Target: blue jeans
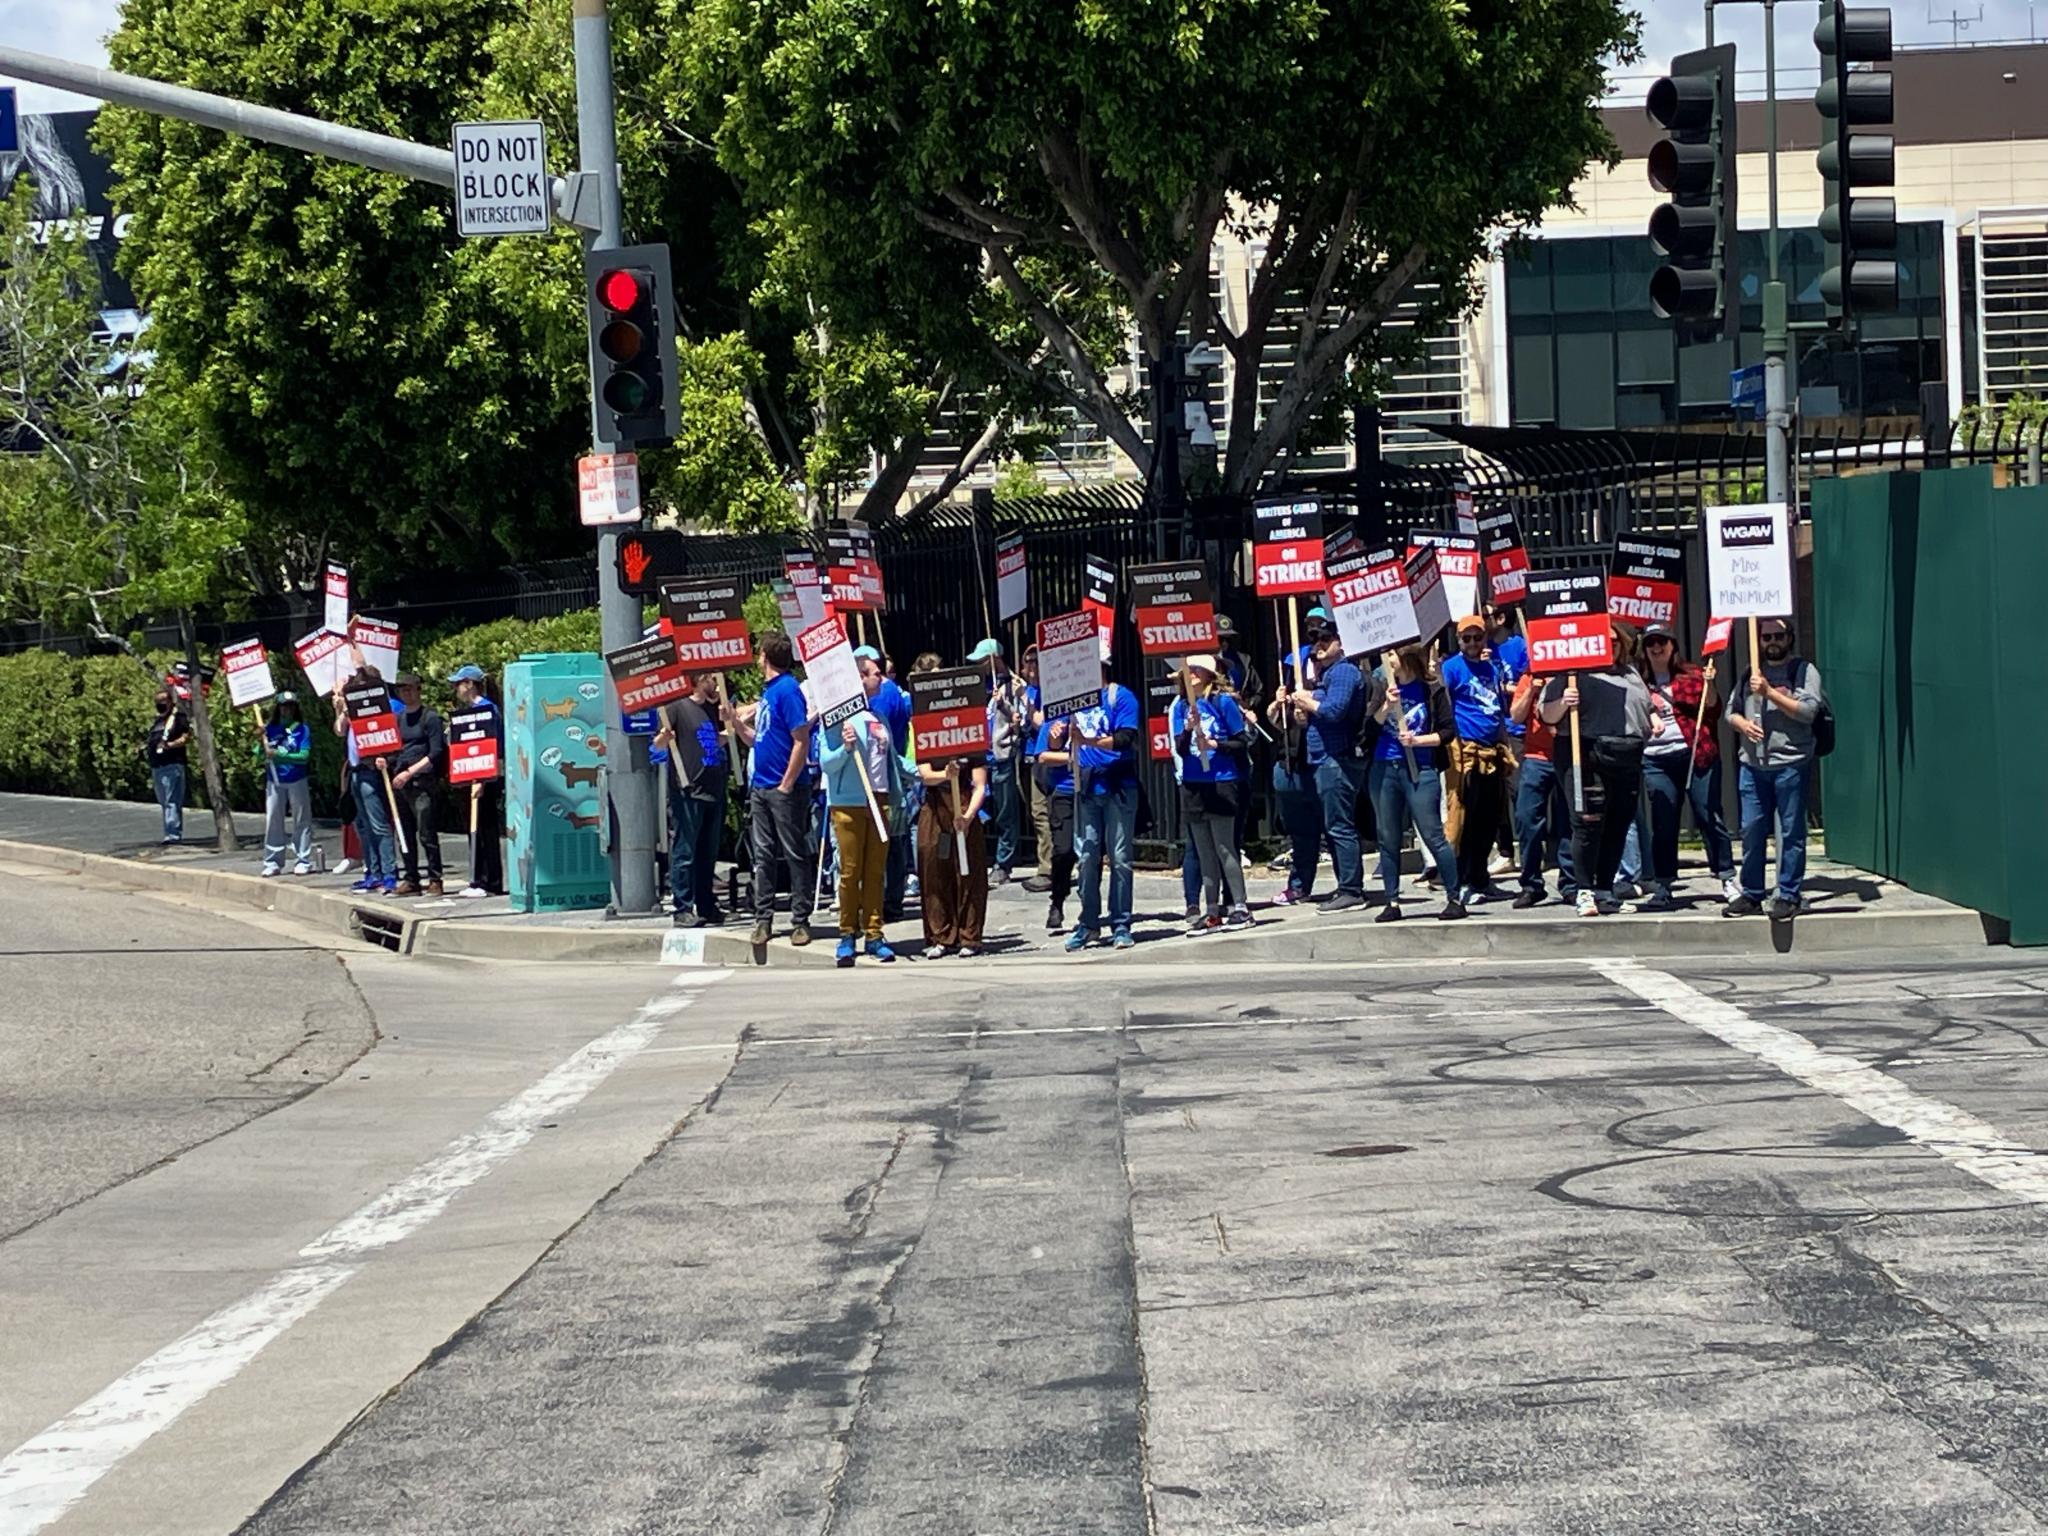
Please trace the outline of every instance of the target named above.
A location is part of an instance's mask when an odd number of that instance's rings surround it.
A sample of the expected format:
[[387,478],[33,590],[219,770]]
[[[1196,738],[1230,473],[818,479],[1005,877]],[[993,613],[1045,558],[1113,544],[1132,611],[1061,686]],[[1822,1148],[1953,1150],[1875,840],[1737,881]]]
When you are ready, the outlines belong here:
[[[1335,870],[1337,892],[1363,897],[1363,861],[1356,821],[1356,802],[1359,788],[1366,780],[1366,761],[1353,757],[1327,758],[1315,767],[1315,780]],[[1455,859],[1446,867],[1454,883],[1456,867]]]
[[1113,934],[1129,933],[1133,918],[1133,849],[1138,796],[1135,783],[1108,794],[1084,794],[1079,798],[1074,847],[1078,861],[1081,904],[1077,929],[1093,933],[1102,927],[1101,868],[1106,848],[1110,864],[1109,887],[1109,923]]
[[723,829],[726,775],[717,771],[715,801],[686,795],[672,782],[668,791],[672,839],[670,853],[670,882],[675,914],[709,917],[717,911],[714,876],[716,858]]
[[1701,834],[1710,868],[1716,879],[1724,879],[1734,871],[1733,855],[1722,806],[1722,766],[1718,760],[1711,767],[1699,770],[1693,776],[1689,793],[1695,826]]
[[1516,833],[1522,852],[1521,889],[1543,893],[1545,862],[1555,862],[1558,868],[1560,898],[1568,902],[1575,901],[1578,889],[1573,866],[1570,832],[1570,809],[1564,781],[1548,759],[1525,757],[1519,769],[1515,810]]
[[1811,761],[1788,767],[1758,770],[1746,763],[1740,764],[1738,785],[1742,814],[1742,843],[1741,882],[1743,893],[1760,902],[1765,896],[1765,846],[1775,819],[1778,842],[1777,895],[1795,904],[1800,896],[1806,857],[1807,823],[1806,807]]
[[1445,878],[1446,897],[1456,901],[1458,860],[1449,845],[1441,823],[1441,776],[1437,766],[1418,761],[1416,774],[1411,780],[1405,759],[1373,759],[1369,779],[1379,851],[1379,877],[1389,905],[1399,901],[1402,832],[1409,823],[1415,827],[1419,842],[1428,850]]
[[383,779],[373,767],[352,769],[352,785],[357,807],[357,835],[362,848],[365,881],[380,882],[396,879],[396,855],[389,808],[386,800]]
[[166,839],[182,840],[182,817],[186,783],[186,765],[177,763],[153,766],[152,773],[154,793],[162,813],[163,835]]
[[1272,783],[1282,822],[1290,844],[1291,860],[1286,887],[1300,899],[1311,895],[1321,853],[1323,826],[1321,805],[1312,771],[1305,763],[1298,768],[1290,768],[1284,760],[1273,763]]
[[1677,878],[1678,872],[1680,815],[1686,794],[1684,780],[1689,755],[1686,751],[1666,754],[1645,754],[1643,776],[1650,824],[1648,873],[1653,887],[1668,888]]
[[1014,864],[1021,836],[1022,818],[1022,797],[1018,780],[1019,760],[1014,755],[990,763],[989,810],[996,834],[995,865],[1007,872]]

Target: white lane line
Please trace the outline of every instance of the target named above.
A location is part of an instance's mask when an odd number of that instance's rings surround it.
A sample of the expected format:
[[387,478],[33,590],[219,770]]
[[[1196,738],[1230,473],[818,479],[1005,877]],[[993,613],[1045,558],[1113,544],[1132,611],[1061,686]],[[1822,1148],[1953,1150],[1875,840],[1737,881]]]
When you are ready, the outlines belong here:
[[627,1061],[650,1046],[674,1012],[664,1000],[640,1009],[633,1019],[579,1049],[527,1089],[491,1113],[477,1129],[457,1139],[299,1251],[302,1262],[281,1271],[257,1290],[218,1311],[0,1460],[0,1536],[31,1536],[56,1520],[117,1464],[245,1367],[255,1356],[357,1272],[364,1258],[415,1233],[443,1211],[458,1193],[481,1180],[532,1139],[543,1124],[570,1111]]
[[1751,1019],[1741,1008],[1706,995],[1677,978],[1629,960],[1591,961],[1593,968],[1613,982],[1684,1021],[1813,1088],[1837,1098],[1871,1120],[1897,1130],[1988,1185],[2029,1202],[2048,1204],[2048,1158],[1956,1105],[1922,1094],[1876,1068],[1821,1049],[1799,1034]]

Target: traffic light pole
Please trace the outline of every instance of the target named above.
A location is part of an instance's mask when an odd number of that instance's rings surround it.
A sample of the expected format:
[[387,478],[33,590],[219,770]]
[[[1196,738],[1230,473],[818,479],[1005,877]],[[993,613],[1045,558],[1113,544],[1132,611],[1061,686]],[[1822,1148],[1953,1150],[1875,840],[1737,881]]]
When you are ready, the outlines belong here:
[[[573,33],[580,167],[598,184],[597,227],[585,237],[587,251],[615,250],[623,245],[622,199],[617,160],[607,0],[573,0]],[[650,765],[647,738],[626,733],[619,723],[607,727],[606,771],[611,807],[609,842],[613,910],[621,916],[656,912],[659,899],[655,883],[656,801],[657,780]],[[598,536],[597,573],[603,650],[612,651],[640,641],[643,629],[641,601],[623,589],[617,561],[619,533],[608,529]],[[615,451],[599,396],[595,367],[591,376],[592,441],[598,452]]]
[[1787,294],[1780,274],[1778,113],[1776,89],[1775,0],[1763,0],[1768,144],[1768,207],[1767,278],[1763,293],[1766,432],[1766,500],[1773,503],[1791,503],[1790,409],[1788,381],[1789,339]]

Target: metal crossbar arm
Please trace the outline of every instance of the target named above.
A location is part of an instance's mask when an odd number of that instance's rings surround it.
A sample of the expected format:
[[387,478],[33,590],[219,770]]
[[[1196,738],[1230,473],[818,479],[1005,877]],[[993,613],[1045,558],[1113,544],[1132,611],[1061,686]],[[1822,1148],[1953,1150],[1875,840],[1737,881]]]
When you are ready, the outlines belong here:
[[[132,75],[0,45],[0,74],[75,92],[316,155],[381,170],[453,190],[456,184],[456,165],[452,151]],[[583,229],[599,228],[598,193],[586,172],[575,176],[549,178],[556,217]]]

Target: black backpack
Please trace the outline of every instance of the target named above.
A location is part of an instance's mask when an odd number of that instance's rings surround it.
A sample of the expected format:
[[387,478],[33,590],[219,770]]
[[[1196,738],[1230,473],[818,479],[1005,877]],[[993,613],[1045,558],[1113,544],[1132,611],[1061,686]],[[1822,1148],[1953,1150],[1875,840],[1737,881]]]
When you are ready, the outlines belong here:
[[[1836,719],[1830,703],[1823,693],[1820,698],[1818,709],[1811,724],[1816,758],[1825,758],[1836,749]],[[1795,687],[1803,685],[1809,663],[1802,659],[1800,666],[1801,670]]]

